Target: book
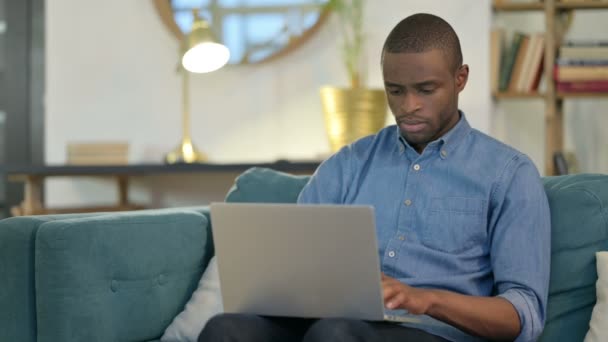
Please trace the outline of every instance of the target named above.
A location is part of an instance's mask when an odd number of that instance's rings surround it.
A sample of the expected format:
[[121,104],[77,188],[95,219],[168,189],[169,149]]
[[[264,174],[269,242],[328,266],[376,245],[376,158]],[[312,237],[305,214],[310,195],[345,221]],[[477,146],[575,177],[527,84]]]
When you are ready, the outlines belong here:
[[512,70],[508,88],[509,92],[518,92],[518,87],[521,79],[524,75],[523,74],[524,65],[527,57],[530,51],[530,36],[524,35],[522,38]]
[[564,58],[558,58],[556,63],[561,66],[565,66],[569,65],[574,66],[608,66],[608,59],[599,59],[595,60],[591,59],[587,60],[576,59]]
[[532,91],[531,84],[536,75],[537,70],[538,66],[538,59],[542,57],[542,33],[535,33],[530,36],[530,40],[528,48],[521,71],[521,75],[517,84],[516,90],[523,93]]
[[501,59],[500,82],[499,90],[504,91],[508,90],[513,68],[520,46],[525,34],[519,32],[515,32],[510,45],[509,48],[505,49],[505,53]]
[[525,63],[523,74],[519,87],[519,92],[532,92],[538,89],[543,72],[544,58],[544,33],[537,33],[532,35],[530,44],[531,48],[529,58]]
[[69,165],[128,165],[128,160],[127,156],[119,157],[111,157],[89,156],[90,157],[84,156],[72,156],[67,159],[66,163]]
[[504,29],[496,28],[491,31],[490,44],[491,49],[490,52],[490,78],[491,88],[493,93],[497,93],[499,89],[501,59],[504,49],[504,36],[505,32]]
[[568,173],[568,165],[564,155],[562,152],[555,152],[553,155],[554,168],[555,168],[556,175],[567,175]]
[[604,80],[608,80],[608,66],[564,66],[556,65],[554,68],[554,76],[557,81],[583,81]]
[[597,60],[608,59],[608,46],[562,46],[559,50],[559,58],[564,58],[582,60]]
[[603,81],[589,81],[567,82],[556,82],[556,87],[557,91],[562,92],[608,92],[608,79]]
[[536,73],[532,79],[532,83],[530,83],[529,91],[537,91],[539,88],[541,80],[543,75],[544,67],[544,52],[540,59],[540,63],[537,70],[536,69]]
[[99,153],[127,153],[129,147],[128,143],[119,142],[97,143],[88,142],[86,143],[67,143],[67,149],[68,153],[90,153],[94,154]]
[[67,148],[67,154],[66,163],[73,165],[121,165],[128,164],[129,144],[124,142],[89,142],[85,143],[68,143]]
[[577,4],[596,3],[606,2],[606,0],[561,0],[558,2],[562,3]]
[[604,40],[598,40],[590,39],[584,40],[578,39],[576,40],[568,40],[563,43],[562,46],[577,47],[593,47],[604,46],[608,46],[608,41]]

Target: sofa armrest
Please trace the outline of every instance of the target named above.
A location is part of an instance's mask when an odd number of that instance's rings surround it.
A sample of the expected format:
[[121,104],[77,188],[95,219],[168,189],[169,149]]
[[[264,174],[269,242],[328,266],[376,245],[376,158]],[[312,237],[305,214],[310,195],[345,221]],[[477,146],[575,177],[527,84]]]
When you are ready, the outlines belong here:
[[0,221],[0,275],[2,292],[0,291],[0,322],[0,341],[10,341],[35,342],[37,334],[36,327],[36,301],[34,271],[34,250],[36,233],[41,225],[47,222],[71,218],[102,215],[102,213],[87,214],[57,215],[11,217]]
[[35,271],[38,341],[140,341],[158,338],[188,300],[211,256],[212,245],[207,218],[200,213],[190,210],[152,210],[94,217],[78,218],[44,223],[37,232],[35,251]]

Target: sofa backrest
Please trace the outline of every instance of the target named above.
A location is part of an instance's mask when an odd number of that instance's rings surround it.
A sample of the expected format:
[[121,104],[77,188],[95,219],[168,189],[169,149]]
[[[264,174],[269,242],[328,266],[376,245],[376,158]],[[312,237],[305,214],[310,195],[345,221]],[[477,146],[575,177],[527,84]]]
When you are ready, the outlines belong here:
[[[573,175],[542,178],[551,210],[552,234],[552,249],[550,286],[546,326],[540,341],[582,341],[588,329],[592,310],[596,300],[595,285],[597,278],[595,259],[595,251],[608,250],[608,175],[577,174]],[[252,168],[238,177],[235,184],[226,198],[226,202],[267,202],[286,203],[295,202],[299,193],[309,179],[307,176],[295,176],[285,173],[262,168]]]
[[226,202],[255,202],[278,203],[295,203],[299,194],[308,181],[310,177],[305,175],[298,176],[266,168],[255,167],[249,169],[237,177],[233,186],[229,191],[226,197]]
[[199,213],[178,209],[164,210],[138,211],[93,217],[62,220],[43,224],[37,233],[35,267],[38,341],[142,341],[158,338],[190,297],[210,257],[207,246],[212,243],[207,237],[207,219]]
[[604,175],[580,174],[567,176],[549,177],[543,179],[551,211],[552,239],[551,243],[552,255],[547,321],[540,341],[582,341],[589,328],[589,322],[596,299],[596,290],[595,286],[597,279],[595,252],[608,249],[608,176]]

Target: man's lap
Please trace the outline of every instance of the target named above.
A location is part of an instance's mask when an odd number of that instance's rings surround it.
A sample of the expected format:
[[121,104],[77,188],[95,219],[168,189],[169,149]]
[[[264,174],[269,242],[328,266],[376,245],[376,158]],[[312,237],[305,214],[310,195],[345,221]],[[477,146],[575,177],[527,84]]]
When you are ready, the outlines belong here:
[[265,317],[253,315],[237,314],[223,314],[214,317],[209,321],[199,336],[199,341],[207,341],[211,342],[220,341],[301,341],[305,342],[328,341],[386,341],[390,340],[432,342],[442,342],[446,340],[417,329],[405,327],[398,324],[386,322],[374,322],[346,319],[312,319],[277,317]]

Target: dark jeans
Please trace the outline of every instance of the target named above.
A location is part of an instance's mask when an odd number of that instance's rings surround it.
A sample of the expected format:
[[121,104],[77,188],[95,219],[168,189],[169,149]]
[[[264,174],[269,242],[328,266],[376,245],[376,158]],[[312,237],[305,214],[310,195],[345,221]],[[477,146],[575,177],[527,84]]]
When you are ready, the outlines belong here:
[[238,314],[221,314],[209,320],[199,337],[198,342],[217,342],[221,341],[228,342],[244,341],[251,342],[270,342],[275,341],[279,342],[300,341],[306,342],[347,341],[389,341],[442,342],[446,340],[417,329],[404,327],[398,324],[383,322],[372,322],[344,319],[323,319],[319,320],[309,319],[272,317]]

